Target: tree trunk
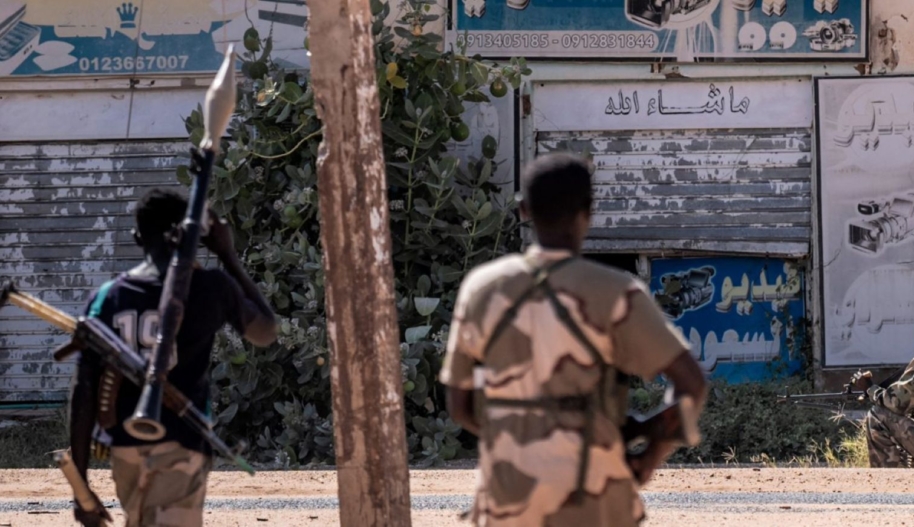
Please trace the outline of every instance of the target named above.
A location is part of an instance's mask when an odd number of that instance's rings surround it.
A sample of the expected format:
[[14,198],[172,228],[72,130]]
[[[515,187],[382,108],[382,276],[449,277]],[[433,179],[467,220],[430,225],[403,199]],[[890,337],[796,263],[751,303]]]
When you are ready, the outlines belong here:
[[342,527],[410,526],[409,481],[397,319],[394,296],[388,204],[369,0],[322,0],[310,3],[310,49],[312,53],[312,78],[318,115],[323,123],[323,137],[318,158],[318,183],[329,342],[331,347],[331,375],[341,523]]

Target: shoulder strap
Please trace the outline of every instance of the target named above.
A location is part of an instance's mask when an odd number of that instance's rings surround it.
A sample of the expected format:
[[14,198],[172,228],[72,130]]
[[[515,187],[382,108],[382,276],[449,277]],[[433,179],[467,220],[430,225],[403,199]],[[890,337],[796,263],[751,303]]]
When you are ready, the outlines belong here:
[[541,268],[534,267],[534,280],[532,285],[521,294],[503,314],[495,326],[485,346],[482,354],[483,358],[487,357],[488,353],[492,346],[498,339],[501,334],[513,321],[516,317],[520,307],[532,296],[532,294],[546,282],[550,274],[561,268],[575,259],[574,257],[568,257]]
[[105,300],[109,291],[114,284],[116,280],[110,280],[100,287],[96,296],[90,307],[87,317],[90,318],[97,318],[100,314]]

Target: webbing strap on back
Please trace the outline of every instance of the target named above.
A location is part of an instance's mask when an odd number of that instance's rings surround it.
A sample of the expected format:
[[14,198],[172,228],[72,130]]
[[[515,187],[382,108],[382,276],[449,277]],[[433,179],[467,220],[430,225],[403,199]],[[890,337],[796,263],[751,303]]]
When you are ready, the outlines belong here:
[[583,499],[589,460],[589,449],[593,439],[593,425],[595,408],[600,402],[600,396],[605,392],[605,382],[616,382],[615,370],[607,365],[599,351],[587,337],[562,303],[548,282],[550,274],[574,260],[575,256],[566,258],[545,267],[540,267],[526,254],[525,259],[534,269],[534,283],[518,297],[515,301],[503,314],[494,328],[483,352],[483,358],[487,357],[490,350],[501,334],[516,317],[520,308],[538,290],[543,290],[559,320],[585,349],[600,369],[600,378],[596,388],[587,396],[547,397],[536,399],[487,399],[487,404],[506,407],[543,409],[549,411],[583,411],[585,420],[582,434],[582,442],[579,467],[574,498],[578,503]]

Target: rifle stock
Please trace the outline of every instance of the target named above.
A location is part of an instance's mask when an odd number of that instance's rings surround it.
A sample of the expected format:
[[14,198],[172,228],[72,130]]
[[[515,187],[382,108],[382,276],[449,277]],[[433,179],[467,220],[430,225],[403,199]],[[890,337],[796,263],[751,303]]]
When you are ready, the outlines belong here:
[[[55,361],[62,361],[74,352],[88,350],[98,354],[105,363],[138,386],[142,386],[146,364],[144,359],[119,338],[110,328],[97,319],[75,318],[32,296],[15,291],[12,285],[6,285],[0,298],[8,298],[10,302],[48,322],[62,328],[72,328],[73,338],[54,352]],[[231,460],[240,468],[252,475],[254,471],[251,465],[239,454],[243,449],[243,444],[234,449],[230,447],[215,434],[211,420],[197,408],[181,391],[165,380],[162,386],[163,404],[184,420],[186,424],[205,439],[215,451],[224,457]],[[4,304],[0,300],[0,308]]]

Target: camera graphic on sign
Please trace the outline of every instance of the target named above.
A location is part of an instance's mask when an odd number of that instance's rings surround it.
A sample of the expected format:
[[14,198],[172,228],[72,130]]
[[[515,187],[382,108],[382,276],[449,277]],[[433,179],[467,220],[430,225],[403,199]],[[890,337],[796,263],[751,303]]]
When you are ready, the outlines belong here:
[[714,286],[710,279],[715,273],[714,267],[703,267],[696,269],[663,275],[660,279],[663,290],[654,294],[655,299],[666,314],[674,319],[678,318],[686,311],[700,308],[710,301],[714,293]]
[[846,19],[827,21],[819,21],[814,25],[806,29],[803,33],[809,40],[810,46],[813,51],[826,52],[840,51],[845,48],[849,48],[855,45],[857,38],[854,27],[850,20]]
[[[485,15],[486,9],[486,0],[464,0],[464,13],[469,17],[481,17]],[[517,10],[525,10],[529,4],[530,0],[504,0],[509,8]]]
[[674,15],[687,15],[699,10],[711,4],[711,0],[626,0],[625,6],[627,18],[632,22],[651,29],[663,29]]
[[895,197],[892,201],[880,202],[870,200],[857,204],[857,212],[868,218],[849,221],[848,241],[851,247],[857,250],[870,255],[876,255],[882,252],[886,246],[899,243],[911,239],[914,228],[914,193],[909,193],[902,197]]

